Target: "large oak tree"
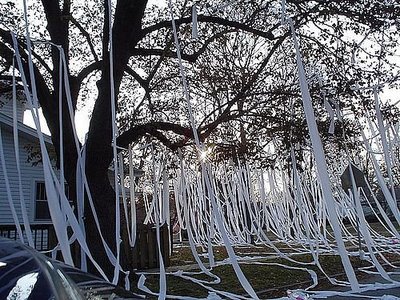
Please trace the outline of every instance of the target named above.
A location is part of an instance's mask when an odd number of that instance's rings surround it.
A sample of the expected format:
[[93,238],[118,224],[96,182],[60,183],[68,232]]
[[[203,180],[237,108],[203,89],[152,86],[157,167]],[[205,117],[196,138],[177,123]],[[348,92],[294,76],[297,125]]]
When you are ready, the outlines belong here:
[[[271,140],[283,149],[296,142],[306,143],[307,133],[299,99],[300,95],[291,37],[288,27],[281,24],[281,1],[234,1],[230,3],[207,1],[199,3],[199,38],[194,40],[190,37],[192,1],[174,1],[174,9],[196,118],[197,130],[202,141],[214,145],[221,157],[244,154],[271,162],[274,158],[264,151]],[[394,1],[337,1],[287,0],[285,13],[292,18],[299,37],[313,97],[322,132],[326,132],[329,122],[323,103],[323,95],[333,104],[356,112],[371,107],[361,96],[355,100],[351,87],[355,84],[367,85],[378,80],[395,85],[398,67],[392,57],[398,49],[399,8]],[[193,133],[190,127],[182,94],[169,13],[165,6],[149,6],[146,0],[113,0],[112,34],[115,98],[119,131],[117,142],[122,148],[149,138],[156,140],[172,151],[193,144]],[[74,110],[90,101],[94,102],[86,144],[86,173],[104,237],[112,249],[115,249],[115,229],[114,192],[108,177],[108,170],[113,158],[110,74],[109,15],[107,2],[65,0],[61,1],[43,0],[29,8],[32,38],[48,40],[62,47],[66,56]],[[35,43],[33,49],[35,73],[39,99],[58,155],[59,135],[58,95],[59,91],[59,53],[57,48],[48,44]],[[17,31],[24,68],[27,75],[28,62],[21,14],[12,3],[2,1],[1,8],[0,37],[1,79],[9,79],[13,54],[10,31]],[[63,105],[63,139],[67,181],[73,192],[75,184],[77,155],[64,92]],[[102,266],[112,275],[111,268],[97,235],[88,234],[88,243]],[[87,212],[85,223],[87,232],[96,232],[93,217]]]

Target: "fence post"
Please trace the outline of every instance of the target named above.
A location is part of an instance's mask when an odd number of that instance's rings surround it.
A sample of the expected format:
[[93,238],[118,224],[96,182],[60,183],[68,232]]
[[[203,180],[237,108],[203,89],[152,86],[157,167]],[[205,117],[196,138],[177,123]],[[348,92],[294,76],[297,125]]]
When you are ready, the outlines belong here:
[[[137,234],[135,244],[131,251],[132,251],[132,267],[139,269],[146,269],[159,267],[159,257],[158,250],[156,233],[156,229],[153,224],[137,224]],[[160,227],[160,244],[161,252],[164,262],[165,267],[170,265],[170,240],[168,228],[167,224]]]

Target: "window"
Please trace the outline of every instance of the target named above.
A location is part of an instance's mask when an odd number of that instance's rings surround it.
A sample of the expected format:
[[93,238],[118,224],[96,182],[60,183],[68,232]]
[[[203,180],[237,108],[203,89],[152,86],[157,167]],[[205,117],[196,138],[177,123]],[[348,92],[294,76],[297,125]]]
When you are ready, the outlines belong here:
[[[50,213],[47,201],[47,196],[44,182],[36,182],[35,203],[35,220],[38,221],[49,221],[51,220]],[[69,185],[65,184],[65,193],[67,197],[68,199],[69,197],[69,191],[68,186]]]

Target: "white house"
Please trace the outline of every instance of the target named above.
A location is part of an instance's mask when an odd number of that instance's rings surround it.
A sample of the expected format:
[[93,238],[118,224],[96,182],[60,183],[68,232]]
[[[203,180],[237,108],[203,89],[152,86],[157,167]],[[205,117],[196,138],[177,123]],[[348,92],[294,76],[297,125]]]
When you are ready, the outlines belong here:
[[[17,103],[17,121],[19,148],[18,151],[21,170],[23,195],[26,205],[26,209],[36,246],[37,250],[47,250],[54,242],[49,240],[49,230],[52,230],[52,223],[47,202],[43,167],[40,161],[41,157],[40,152],[40,148],[37,131],[23,123],[23,119],[25,108],[25,96],[20,92]],[[0,81],[0,127],[7,174],[10,186],[12,199],[21,225],[23,225],[23,220],[20,199],[18,178],[18,174],[16,166],[16,157],[14,147],[13,124],[13,108],[10,92],[10,88]],[[0,236],[5,236],[11,238],[17,238],[17,233],[9,202],[5,179],[5,173],[0,163]],[[48,151],[54,167],[56,162],[55,154],[50,136],[43,134]],[[134,176],[139,177],[143,175],[143,171],[135,169]],[[109,173],[111,185],[115,184],[113,178],[114,174],[111,169]],[[125,188],[126,195],[129,199],[129,190]],[[66,185],[66,193],[69,189]],[[56,168],[54,173],[58,174]]]
[[[51,228],[51,221],[48,209],[47,200],[44,185],[44,176],[42,164],[39,162],[40,158],[40,149],[38,135],[35,129],[23,124],[23,117],[25,109],[24,97],[20,95],[17,102],[17,121],[19,147],[18,152],[21,171],[22,183],[22,189],[26,206],[27,213],[32,229],[35,242],[38,250],[46,250],[48,246],[47,243],[48,229]],[[0,127],[7,174],[11,191],[11,195],[20,223],[23,224],[22,212],[20,202],[18,175],[16,165],[16,158],[14,146],[12,108],[12,101],[8,90],[4,84],[0,82]],[[5,172],[0,163],[0,235],[12,238],[16,237],[15,223],[10,208],[6,186],[5,177]],[[48,148],[52,147],[51,139],[49,135],[44,135],[44,139]]]

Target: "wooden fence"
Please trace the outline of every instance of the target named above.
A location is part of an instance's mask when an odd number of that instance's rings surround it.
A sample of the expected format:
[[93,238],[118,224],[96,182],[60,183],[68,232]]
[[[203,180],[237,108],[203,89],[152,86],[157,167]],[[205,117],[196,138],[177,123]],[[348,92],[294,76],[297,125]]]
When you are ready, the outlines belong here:
[[[133,249],[131,249],[131,264],[132,268],[141,270],[155,268],[159,267],[159,255],[156,232],[156,228],[154,224],[150,224],[146,225],[142,224],[137,224],[137,233],[135,245]],[[53,224],[30,224],[31,228],[35,249],[39,251],[48,251],[54,248],[57,244],[57,240],[54,229]],[[170,266],[170,257],[172,250],[172,239],[167,224],[160,227],[160,242],[163,261],[165,266]],[[20,240],[15,225],[0,225],[0,236],[16,240]],[[79,248],[73,246],[73,256],[79,257]],[[27,242],[26,235],[23,224],[21,226],[26,244]],[[62,259],[59,253],[58,259]]]
[[[135,244],[134,248],[132,250],[132,267],[139,270],[155,268],[159,267],[159,255],[156,232],[156,228],[154,224],[150,224],[146,225],[142,224],[137,224],[137,232]],[[172,249],[170,234],[167,224],[160,227],[160,239],[161,253],[163,258],[164,266],[170,266],[170,256]]]

